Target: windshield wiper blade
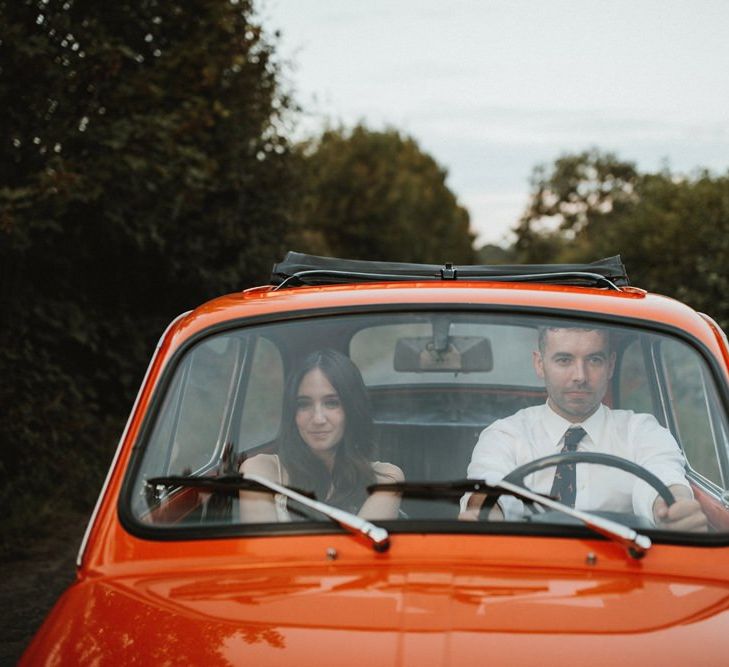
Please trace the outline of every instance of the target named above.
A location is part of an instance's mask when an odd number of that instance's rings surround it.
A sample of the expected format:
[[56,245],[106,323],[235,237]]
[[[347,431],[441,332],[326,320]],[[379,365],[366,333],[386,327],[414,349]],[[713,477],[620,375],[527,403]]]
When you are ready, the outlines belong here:
[[386,483],[379,483],[368,486],[367,491],[371,494],[377,491],[397,492],[410,497],[421,497],[426,498],[441,497],[452,497],[459,498],[463,493],[472,492],[483,493],[490,496],[513,495],[510,491],[494,487],[482,480],[468,479],[460,480],[427,482],[429,481],[409,481]]
[[[180,486],[212,491],[233,491],[246,490],[274,492],[268,487],[256,481],[251,480],[238,474],[232,474],[213,477],[208,477],[185,475],[160,476],[147,479],[146,483],[152,486],[163,486],[167,487]],[[312,498],[313,494],[307,491],[296,489],[292,489],[303,495]]]
[[326,516],[350,531],[361,534],[371,541],[374,549],[379,552],[387,551],[390,545],[389,532],[385,529],[346,511],[316,500],[306,492],[282,485],[257,475],[250,474],[246,475],[228,475],[217,477],[171,476],[150,478],[146,480],[148,485],[183,486],[213,491],[220,490],[228,491],[241,490],[266,491],[283,495]]
[[493,485],[501,488],[522,499],[534,502],[577,519],[583,523],[590,529],[623,546],[631,557],[635,559],[643,558],[647,550],[653,545],[649,537],[641,534],[629,527],[609,519],[569,507],[546,496],[536,493],[507,481],[501,480]]
[[531,503],[536,503],[577,519],[590,529],[625,547],[631,558],[640,559],[652,545],[650,538],[641,534],[629,527],[609,519],[569,507],[547,496],[533,492],[520,486],[503,480],[490,484],[483,480],[466,479],[462,480],[430,482],[409,482],[385,483],[368,486],[368,492],[381,491],[391,491],[414,497],[457,497],[466,492],[482,493],[490,497],[505,495],[510,495]]

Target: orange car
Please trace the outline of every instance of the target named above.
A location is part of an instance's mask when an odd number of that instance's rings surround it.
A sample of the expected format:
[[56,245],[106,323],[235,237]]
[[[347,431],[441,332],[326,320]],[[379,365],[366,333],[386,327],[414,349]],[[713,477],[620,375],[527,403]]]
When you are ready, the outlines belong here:
[[725,665],[729,654],[729,349],[725,335],[711,319],[674,300],[629,286],[619,257],[584,265],[490,267],[359,262],[290,253],[274,270],[272,284],[219,298],[177,318],[162,336],[139,393],[78,556],[78,579],[62,596],[27,649],[20,664],[381,665],[642,665]]

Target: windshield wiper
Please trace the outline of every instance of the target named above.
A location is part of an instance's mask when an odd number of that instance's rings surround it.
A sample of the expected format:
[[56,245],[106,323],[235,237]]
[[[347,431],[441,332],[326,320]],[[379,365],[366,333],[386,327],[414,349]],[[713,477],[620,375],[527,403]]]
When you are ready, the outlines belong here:
[[447,481],[410,481],[387,483],[379,483],[367,486],[369,495],[377,491],[397,492],[410,497],[437,498],[447,497],[454,498],[460,498],[465,492],[474,492],[483,493],[489,496],[513,495],[513,493],[504,489],[498,489],[482,480],[467,479]]
[[389,534],[387,530],[346,511],[316,500],[305,492],[282,485],[257,475],[250,474],[246,475],[227,475],[219,477],[171,476],[150,478],[146,481],[149,485],[182,486],[213,490],[242,490],[265,491],[280,494],[322,514],[350,531],[361,534],[371,541],[374,549],[379,552],[388,551],[390,544]]
[[590,529],[623,546],[631,557],[635,559],[643,558],[647,550],[653,545],[649,537],[640,533],[629,527],[612,520],[587,512],[575,509],[554,500],[547,496],[535,493],[524,488],[507,481],[502,480],[495,483],[495,486],[512,492],[514,496],[534,502],[580,520]]
[[531,503],[536,503],[577,519],[590,529],[623,546],[632,558],[641,559],[652,545],[650,538],[624,525],[609,519],[569,507],[547,496],[536,493],[515,484],[503,480],[490,484],[481,480],[470,480],[466,479],[444,482],[405,482],[376,484],[368,487],[368,492],[381,491],[398,492],[408,496],[433,497],[454,496],[467,492],[476,492],[485,494],[490,497],[505,495],[510,495]]

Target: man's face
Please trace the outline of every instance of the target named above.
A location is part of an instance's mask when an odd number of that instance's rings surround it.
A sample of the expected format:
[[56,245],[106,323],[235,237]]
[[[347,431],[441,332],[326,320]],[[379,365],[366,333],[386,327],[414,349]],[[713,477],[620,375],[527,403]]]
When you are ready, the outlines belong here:
[[583,421],[596,411],[606,393],[608,383],[613,374],[615,359],[615,355],[609,351],[605,333],[598,330],[556,328],[547,330],[544,340],[544,350],[534,351],[533,362],[537,375],[545,381],[550,407],[565,419],[575,423]]

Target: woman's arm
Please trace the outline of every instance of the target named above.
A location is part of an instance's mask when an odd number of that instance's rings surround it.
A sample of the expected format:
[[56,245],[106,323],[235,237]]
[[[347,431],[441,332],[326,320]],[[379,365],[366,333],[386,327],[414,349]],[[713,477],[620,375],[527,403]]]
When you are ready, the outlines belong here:
[[[376,520],[397,519],[401,497],[399,493],[379,491],[371,494],[361,507],[358,515],[365,519]],[[392,483],[404,481],[404,474],[400,468],[390,463],[377,462],[372,464],[377,483]]]
[[[275,505],[274,495],[268,492],[246,491],[239,491],[239,502],[240,520],[244,523],[255,523],[274,522],[278,521]],[[272,481],[278,482],[278,466],[274,455],[260,454],[244,461],[240,467],[240,471],[243,475],[250,474],[258,475]]]

